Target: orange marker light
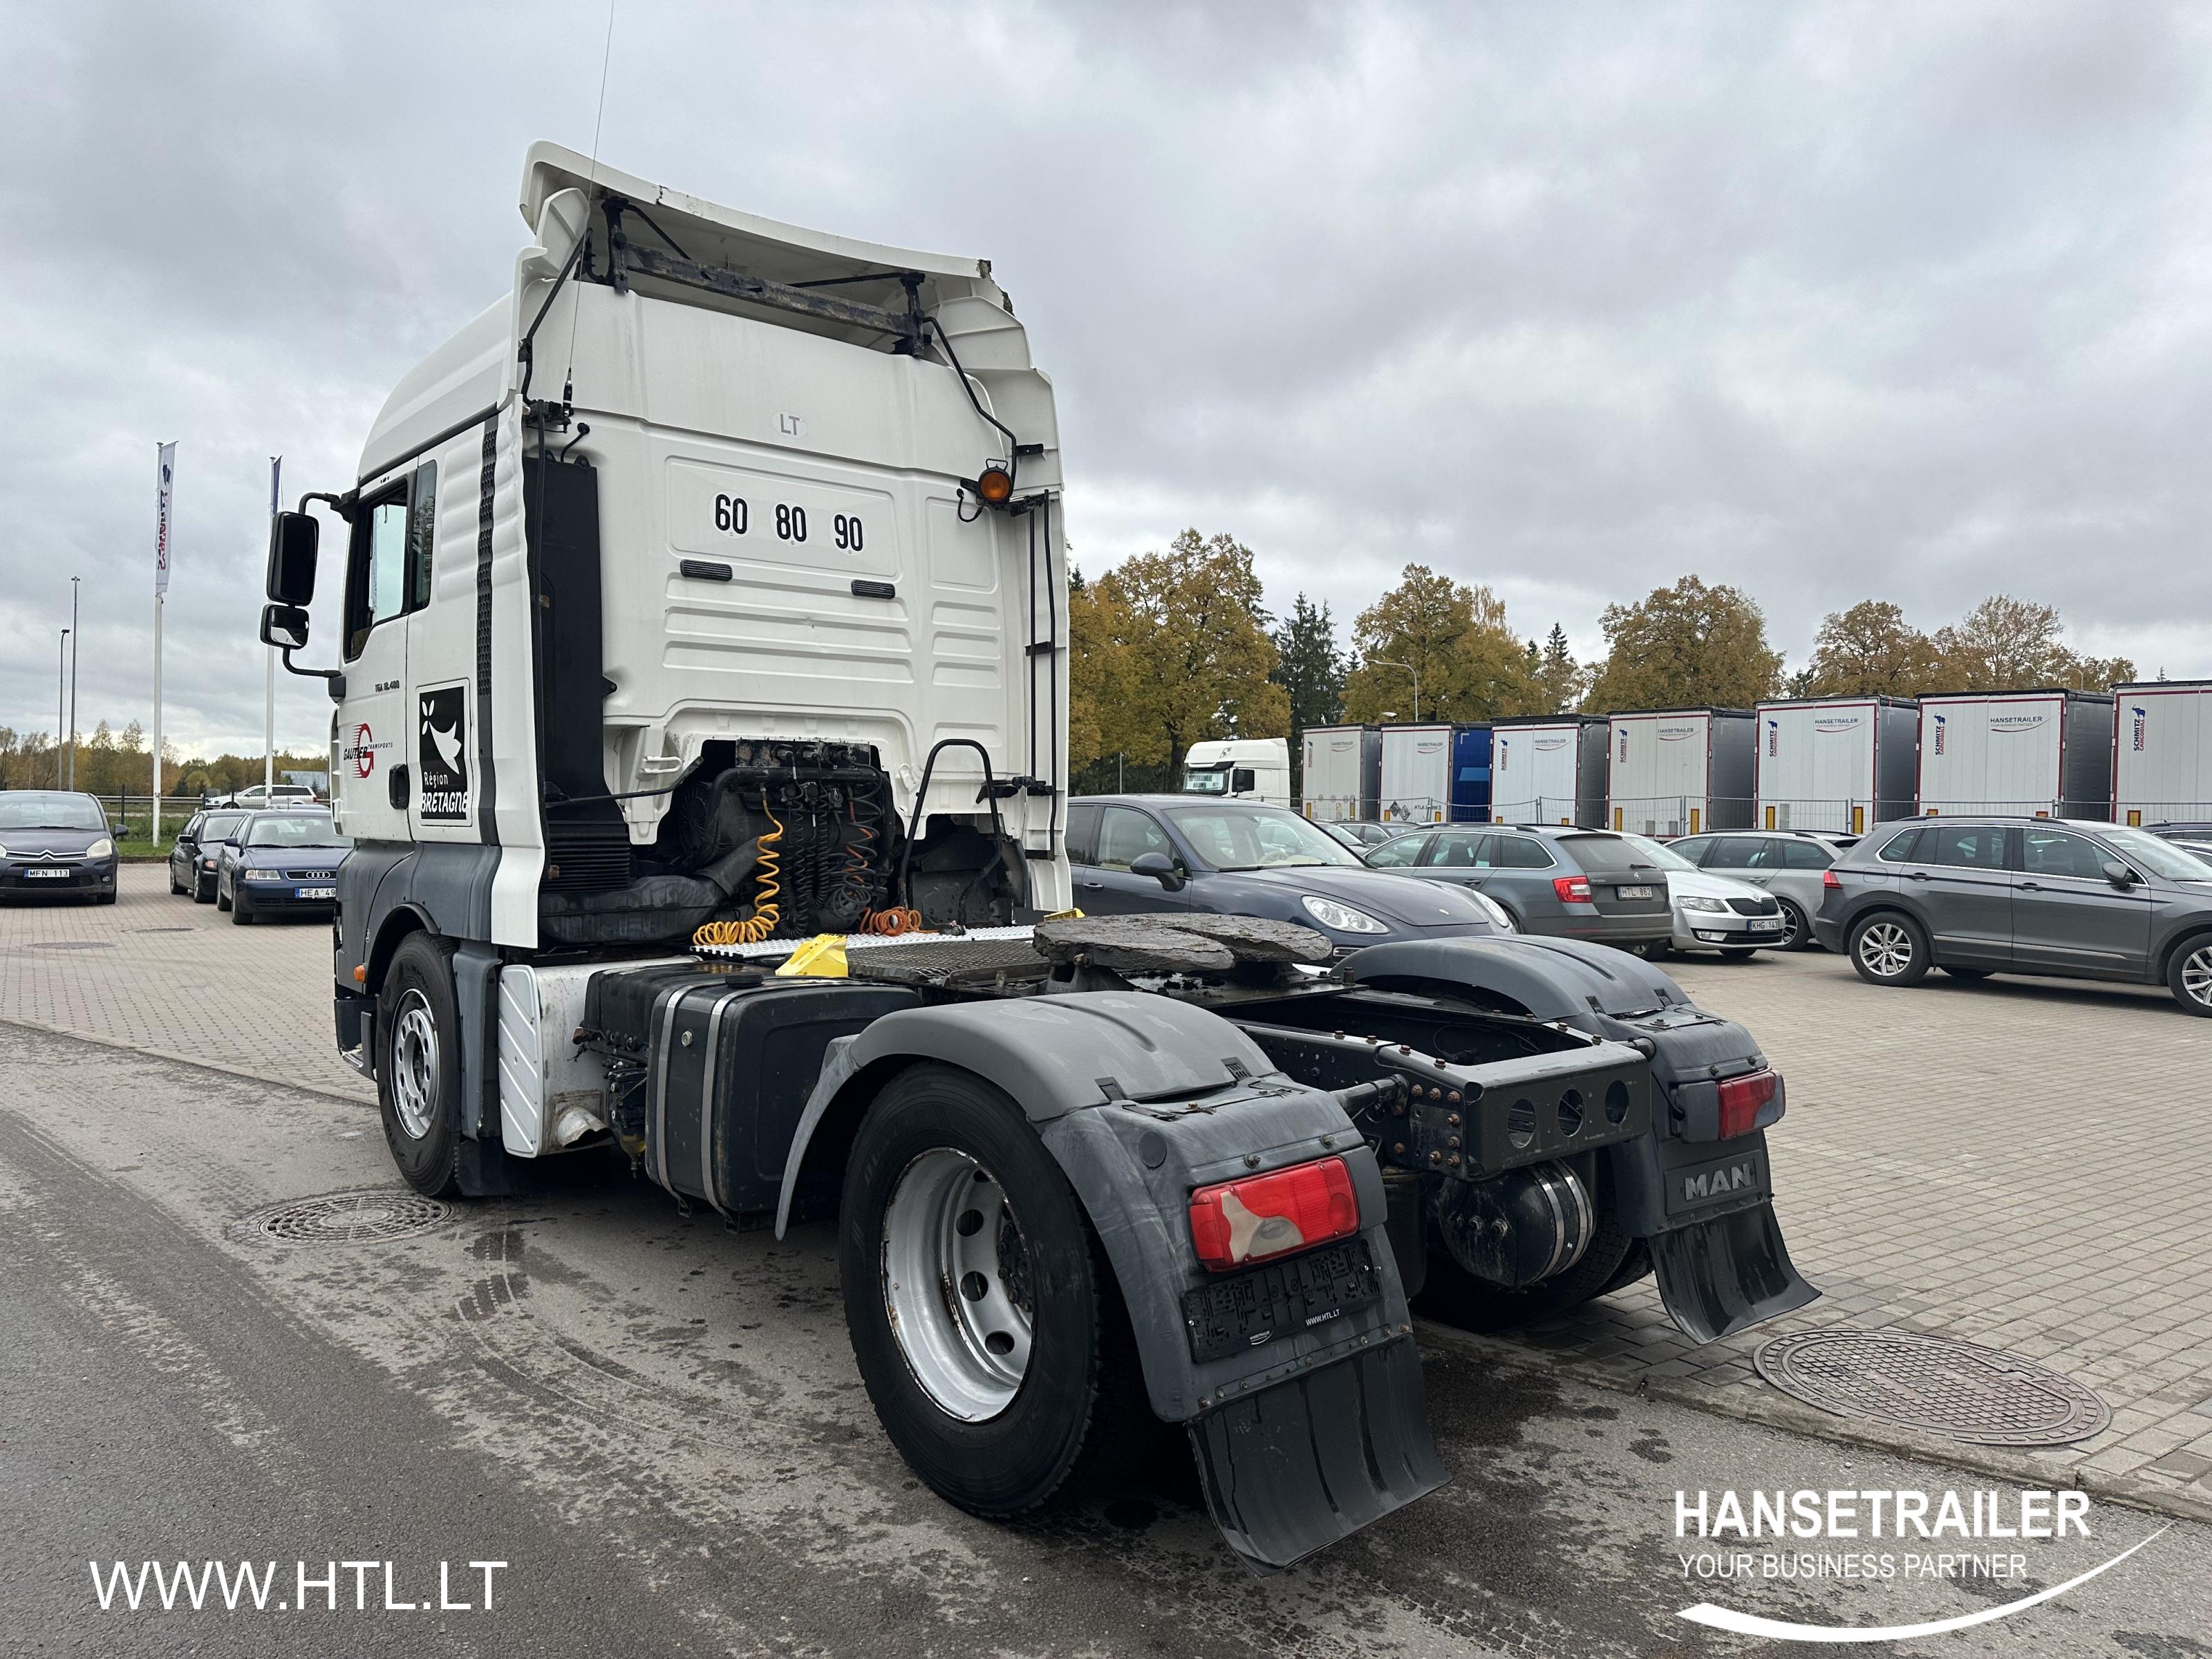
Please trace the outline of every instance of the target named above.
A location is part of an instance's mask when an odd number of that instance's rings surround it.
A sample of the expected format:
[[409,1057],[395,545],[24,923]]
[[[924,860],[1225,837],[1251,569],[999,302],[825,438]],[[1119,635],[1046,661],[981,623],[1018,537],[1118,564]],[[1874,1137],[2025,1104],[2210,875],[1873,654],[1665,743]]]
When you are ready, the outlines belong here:
[[994,465],[982,469],[974,483],[977,497],[988,505],[1004,506],[1011,498],[1014,479],[1005,468]]

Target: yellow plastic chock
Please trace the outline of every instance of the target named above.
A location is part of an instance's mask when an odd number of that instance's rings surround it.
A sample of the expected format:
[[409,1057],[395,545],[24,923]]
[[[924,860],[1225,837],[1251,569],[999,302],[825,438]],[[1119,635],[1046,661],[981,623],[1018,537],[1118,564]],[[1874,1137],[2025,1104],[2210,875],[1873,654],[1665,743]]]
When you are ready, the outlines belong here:
[[799,945],[775,971],[775,976],[842,978],[848,976],[845,934],[826,933],[811,937]]
[[1042,920],[1048,921],[1083,919],[1085,914],[1079,908],[1072,908],[1047,915]]

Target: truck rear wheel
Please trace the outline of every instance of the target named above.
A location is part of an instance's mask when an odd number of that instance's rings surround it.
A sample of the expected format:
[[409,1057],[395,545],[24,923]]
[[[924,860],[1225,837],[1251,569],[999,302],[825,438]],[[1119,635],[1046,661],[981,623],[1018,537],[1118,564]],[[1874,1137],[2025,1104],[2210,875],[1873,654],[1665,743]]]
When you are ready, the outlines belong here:
[[417,932],[401,943],[389,966],[378,1000],[376,1069],[380,1113],[387,1143],[398,1169],[411,1187],[426,1196],[445,1197],[458,1190],[459,1133],[453,1109],[459,1093],[460,1036],[449,948],[435,935]]
[[1016,1516],[1110,1478],[1156,1437],[1133,1340],[1111,1269],[1074,1192],[1015,1102],[980,1078],[931,1063],[902,1073],[872,1105],[850,1151],[842,1201],[841,1272],[848,1324],[859,1370],[886,1434],[916,1474],[948,1502],[988,1518]]

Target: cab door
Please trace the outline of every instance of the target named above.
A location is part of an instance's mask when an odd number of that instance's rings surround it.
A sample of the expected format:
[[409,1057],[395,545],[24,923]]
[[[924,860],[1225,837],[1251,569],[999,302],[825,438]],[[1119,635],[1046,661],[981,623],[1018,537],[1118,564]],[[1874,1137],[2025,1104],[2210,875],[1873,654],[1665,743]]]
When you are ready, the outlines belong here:
[[403,618],[406,607],[407,483],[404,481],[359,502],[352,520],[343,621],[347,696],[341,713],[338,738],[340,773],[333,781],[333,808],[343,832],[360,842],[408,840],[408,734],[404,702],[408,640]]
[[2061,830],[2029,827],[2022,831],[2022,854],[2012,904],[2015,965],[2056,972],[2140,979],[2148,977],[2153,899],[2144,883],[2117,887],[2104,871],[2114,855],[2087,836]]

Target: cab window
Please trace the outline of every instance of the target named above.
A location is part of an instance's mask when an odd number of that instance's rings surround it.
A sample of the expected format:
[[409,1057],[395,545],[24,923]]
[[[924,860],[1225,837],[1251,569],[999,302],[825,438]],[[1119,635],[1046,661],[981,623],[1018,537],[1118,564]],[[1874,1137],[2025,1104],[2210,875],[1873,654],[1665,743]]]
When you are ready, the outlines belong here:
[[1432,838],[1428,856],[1422,861],[1429,867],[1462,868],[1488,867],[1490,863],[1486,850],[1488,845],[1494,838],[1487,834],[1444,833]]
[[426,461],[408,481],[357,507],[353,521],[346,603],[346,655],[349,660],[359,655],[374,626],[424,605],[428,597],[434,534],[436,465]]
[[1492,836],[1486,856],[1492,867],[1504,869],[1540,869],[1552,867],[1555,861],[1547,848],[1540,842],[1532,838],[1516,836],[1501,835]]
[[1977,868],[1994,871],[2004,868],[2006,830],[1999,826],[1936,827],[1923,830],[1923,842],[1918,853],[1918,861],[1944,866]]
[[1793,841],[1781,844],[1784,867],[1792,870],[1825,870],[1833,863],[1833,856],[1826,848],[1816,842]]
[[1093,866],[1097,861],[1097,843],[1101,808],[1097,805],[1070,805],[1066,834],[1066,852],[1072,863]]
[[1896,864],[1906,864],[1923,861],[1922,846],[1935,832],[1922,826],[1906,830],[1889,838],[1879,849],[1878,856],[1882,861]]

